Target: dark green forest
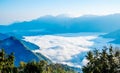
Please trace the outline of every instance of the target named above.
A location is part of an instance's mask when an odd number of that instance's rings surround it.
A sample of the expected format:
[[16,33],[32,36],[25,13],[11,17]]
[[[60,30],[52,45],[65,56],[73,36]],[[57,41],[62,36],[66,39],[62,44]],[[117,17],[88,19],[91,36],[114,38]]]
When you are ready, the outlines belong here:
[[[45,61],[43,60],[39,62],[33,61],[26,63],[21,61],[19,64],[19,66],[15,66],[14,64],[15,56],[14,58],[14,53],[9,54],[5,53],[4,49],[1,49],[0,52],[0,73],[78,73],[76,72],[71,68],[66,65],[58,64],[53,64],[55,63],[49,64]],[[96,49],[92,51],[89,51],[86,56],[86,58],[88,61],[87,65],[82,67],[82,72],[85,73],[120,73],[120,50],[119,48],[115,48],[111,46],[109,47],[105,47],[101,50],[98,50]]]
[[20,62],[19,66],[17,68],[14,64],[14,59],[15,61],[14,53],[9,54],[5,53],[4,49],[3,48],[0,52],[0,73],[75,73],[75,71],[67,66],[68,65],[56,64],[49,64],[45,61],[43,61],[43,60],[39,62],[33,61],[27,63],[23,62]]
[[111,46],[109,47],[104,47],[101,51],[96,49],[94,51],[90,51],[88,52],[86,57],[89,62],[88,62],[86,66],[82,66],[84,67],[82,69],[83,73],[120,73],[120,49],[119,48],[115,48]]

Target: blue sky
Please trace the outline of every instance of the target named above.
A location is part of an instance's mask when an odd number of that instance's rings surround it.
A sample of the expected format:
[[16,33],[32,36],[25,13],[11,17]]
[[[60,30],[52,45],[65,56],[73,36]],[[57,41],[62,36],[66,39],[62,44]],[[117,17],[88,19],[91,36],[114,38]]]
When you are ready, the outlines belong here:
[[105,15],[109,14],[120,13],[120,0],[0,0],[0,24],[8,24],[18,21],[26,21],[41,17],[41,16],[48,15],[52,15],[57,16],[55,15],[65,14],[71,16],[76,16],[74,17],[78,16],[91,14],[94,15]]

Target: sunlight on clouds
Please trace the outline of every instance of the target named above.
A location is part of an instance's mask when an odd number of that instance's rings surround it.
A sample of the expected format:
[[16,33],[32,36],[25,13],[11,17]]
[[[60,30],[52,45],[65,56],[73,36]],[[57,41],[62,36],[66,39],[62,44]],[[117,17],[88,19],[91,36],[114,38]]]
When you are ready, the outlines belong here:
[[39,46],[41,48],[38,50],[33,50],[33,52],[37,52],[41,53],[53,61],[53,62],[58,63],[67,64],[67,65],[81,68],[82,65],[86,65],[88,61],[84,58],[87,51],[91,50],[95,48],[103,48],[104,45],[109,46],[110,43],[107,43],[114,39],[107,39],[100,37],[97,36],[102,34],[95,34],[97,35],[93,34],[92,35],[90,34],[81,34],[77,33],[79,34],[66,34],[50,35],[34,36],[28,36],[28,37],[26,36],[24,40],[31,42]]
[[[34,50],[34,52],[39,52],[41,53],[53,61],[59,63],[63,63],[67,64],[71,66],[78,66],[70,61],[71,59],[72,61],[73,56],[74,56],[83,52],[86,52],[90,50],[88,47],[92,46],[94,43],[91,41],[89,41],[98,37],[94,36],[89,36],[73,37],[67,37],[61,36],[49,35],[46,35],[42,36],[37,36],[25,37],[25,41],[26,40],[30,42],[34,43],[40,47],[40,50]],[[79,65],[78,65],[79,67],[81,66]]]

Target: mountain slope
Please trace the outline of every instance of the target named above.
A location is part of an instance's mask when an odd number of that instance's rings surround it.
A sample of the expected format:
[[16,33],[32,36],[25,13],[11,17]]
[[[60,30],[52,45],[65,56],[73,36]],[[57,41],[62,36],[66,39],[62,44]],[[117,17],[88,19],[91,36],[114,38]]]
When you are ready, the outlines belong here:
[[4,49],[9,55],[12,51],[14,53],[15,57],[15,65],[17,65],[18,66],[20,61],[28,62],[31,61],[35,60],[36,61],[45,60],[49,62],[50,64],[51,61],[41,54],[42,55],[38,55],[29,50],[28,47],[27,47],[22,43],[20,42],[22,41],[20,41],[14,37],[10,37],[5,39],[1,41],[0,42],[0,49],[4,48]]
[[111,41],[111,43],[120,44],[120,38],[118,39],[113,40],[115,41]]
[[0,33],[0,41],[5,39],[9,37],[8,35]]
[[41,47],[39,47],[36,45],[30,42],[24,41],[25,40],[20,40],[23,45],[24,43],[25,47],[26,47],[30,50],[36,50],[40,48]]
[[120,30],[115,30],[117,31],[114,31],[105,35],[102,36],[105,38],[111,38],[116,39],[110,42],[117,44],[120,44]]
[[0,41],[1,41],[10,37],[14,37],[20,41],[21,43],[25,45],[25,48],[26,46],[29,50],[33,50],[41,48],[36,45],[30,42],[24,41],[24,39],[23,41],[24,37],[18,34],[12,33],[0,33]]
[[103,37],[108,38],[119,38],[120,36],[120,30],[116,30],[116,31],[111,32],[103,36]]

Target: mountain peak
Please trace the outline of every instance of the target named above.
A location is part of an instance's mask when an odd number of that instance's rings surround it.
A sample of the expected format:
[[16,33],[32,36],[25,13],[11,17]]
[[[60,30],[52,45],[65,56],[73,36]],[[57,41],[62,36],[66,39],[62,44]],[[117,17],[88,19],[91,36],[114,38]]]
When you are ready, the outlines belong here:
[[13,52],[15,53],[15,57],[16,61],[15,59],[15,65],[18,66],[21,61],[28,62],[33,60],[37,61],[44,60],[44,59],[48,61],[50,59],[46,59],[46,57],[39,55],[38,55],[34,53],[29,49],[28,48],[25,44],[24,44],[18,39],[12,36],[10,36],[10,37],[5,39],[0,42],[0,49],[3,48],[4,48],[5,51],[9,54]]

